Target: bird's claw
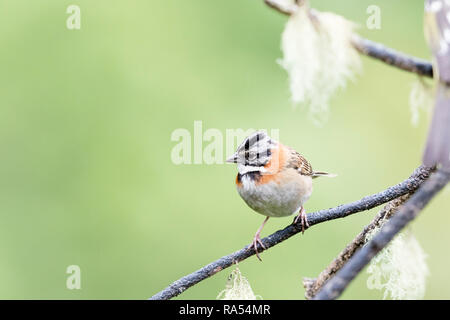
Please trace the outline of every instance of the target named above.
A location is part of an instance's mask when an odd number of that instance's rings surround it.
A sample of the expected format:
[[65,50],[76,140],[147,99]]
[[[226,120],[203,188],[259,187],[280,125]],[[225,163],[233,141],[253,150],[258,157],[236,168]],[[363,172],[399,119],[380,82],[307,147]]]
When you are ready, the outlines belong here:
[[254,249],[255,252],[257,257],[261,262],[262,260],[260,256],[257,247],[258,249],[258,244],[265,250],[266,248],[262,242],[259,235],[257,233],[254,238],[251,244],[248,248],[249,249]]
[[310,226],[308,222],[306,213],[303,207],[300,210],[300,211],[296,218],[295,217],[294,224],[296,224],[300,219],[302,228],[302,234],[304,234],[305,228],[306,225],[306,228],[309,228]]

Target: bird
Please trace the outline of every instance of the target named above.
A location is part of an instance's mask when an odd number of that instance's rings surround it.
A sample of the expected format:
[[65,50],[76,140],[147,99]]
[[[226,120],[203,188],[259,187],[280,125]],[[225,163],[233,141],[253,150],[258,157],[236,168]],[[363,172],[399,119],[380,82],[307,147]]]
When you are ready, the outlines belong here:
[[299,213],[293,223],[301,221],[302,233],[309,226],[304,207],[305,202],[309,199],[312,193],[312,179],[323,176],[332,177],[337,175],[313,170],[311,165],[303,156],[293,149],[269,137],[265,131],[259,130],[246,137],[242,143],[238,146],[236,152],[226,159],[227,163],[237,163],[238,172],[235,182],[238,193],[250,208],[266,217],[254,236],[252,242],[249,247],[255,250],[257,258],[261,261],[258,249],[258,244],[264,249],[266,249],[260,238],[261,231],[270,217],[284,217]]
[[450,0],[425,0],[424,29],[425,37],[430,48],[433,58],[433,76],[436,88],[435,93],[435,104],[432,118],[422,159],[424,165],[431,167],[437,166],[446,170],[450,169]]

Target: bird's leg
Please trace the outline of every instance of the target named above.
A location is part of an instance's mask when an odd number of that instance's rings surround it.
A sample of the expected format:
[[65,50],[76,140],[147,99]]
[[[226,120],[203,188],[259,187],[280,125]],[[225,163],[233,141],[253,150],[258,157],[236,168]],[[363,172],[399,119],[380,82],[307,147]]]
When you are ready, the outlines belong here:
[[301,220],[302,230],[302,234],[304,233],[305,229],[305,224],[307,228],[308,226],[309,228],[309,224],[308,222],[306,213],[304,208],[303,205],[300,209],[298,216],[295,218],[294,223],[294,224],[298,222],[299,218]]
[[249,247],[249,249],[252,248],[255,250],[257,258],[261,261],[263,260],[260,258],[259,253],[257,249],[258,244],[260,244],[263,249],[266,249],[261,240],[260,235],[261,232],[266,222],[268,221],[269,217],[266,217],[259,229],[257,231],[253,239],[252,243]]

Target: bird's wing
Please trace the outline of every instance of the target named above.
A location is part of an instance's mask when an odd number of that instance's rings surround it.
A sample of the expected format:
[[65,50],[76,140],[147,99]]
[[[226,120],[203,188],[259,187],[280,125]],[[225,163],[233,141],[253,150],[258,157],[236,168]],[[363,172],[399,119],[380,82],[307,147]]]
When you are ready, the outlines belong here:
[[288,162],[286,167],[297,169],[300,174],[308,176],[312,176],[313,175],[313,171],[311,166],[309,162],[301,155],[299,153],[292,149],[288,150],[290,151],[291,156],[289,161]]

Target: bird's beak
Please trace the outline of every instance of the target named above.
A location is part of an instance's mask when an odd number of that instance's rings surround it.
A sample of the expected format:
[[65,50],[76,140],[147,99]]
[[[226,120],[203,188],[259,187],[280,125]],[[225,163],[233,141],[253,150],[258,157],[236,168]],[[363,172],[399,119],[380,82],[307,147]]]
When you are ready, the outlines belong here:
[[234,154],[227,159],[226,160],[227,163],[237,163],[237,155],[236,153]]

